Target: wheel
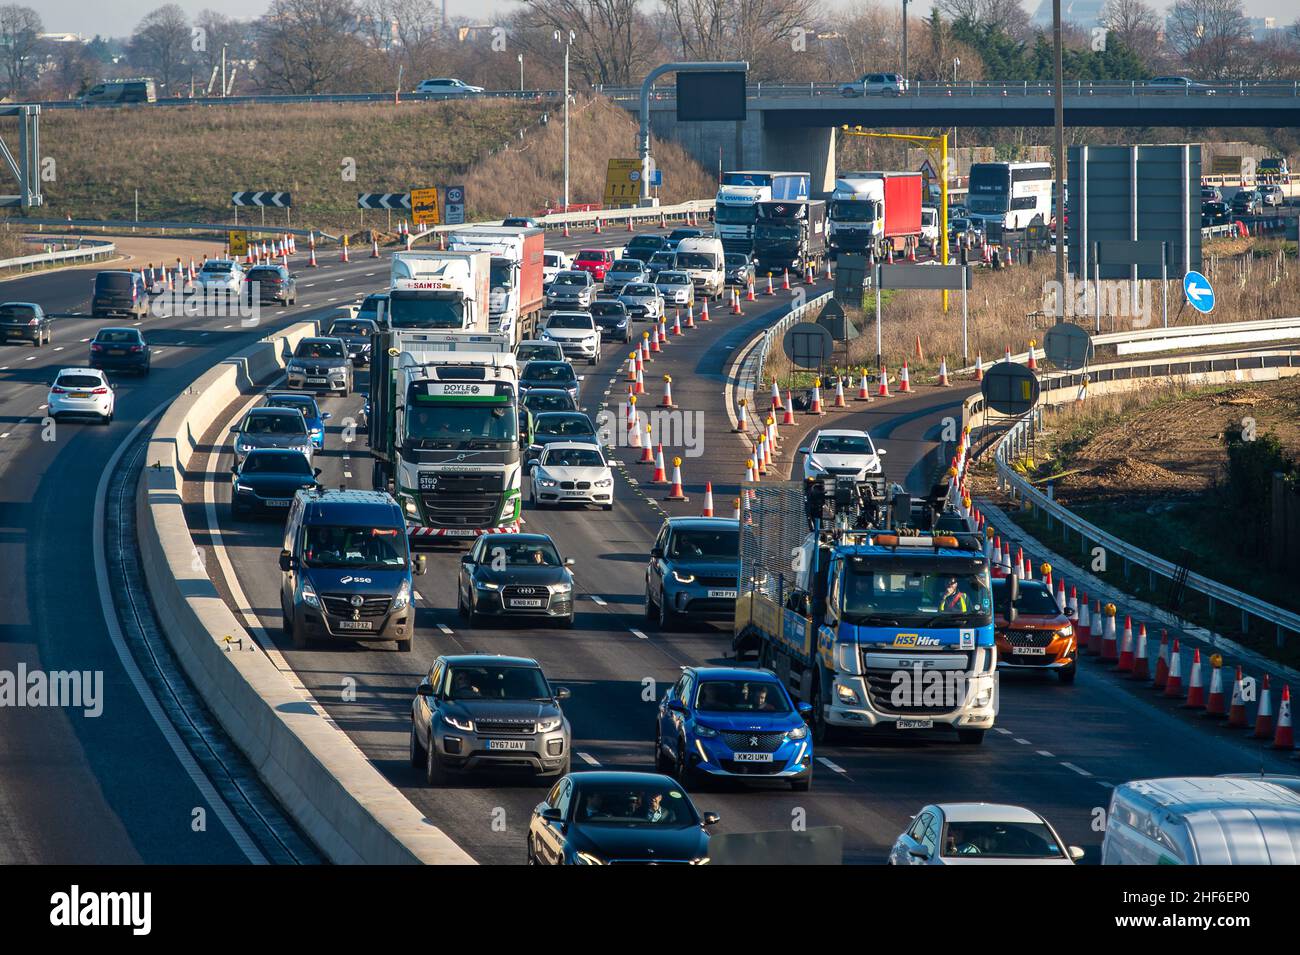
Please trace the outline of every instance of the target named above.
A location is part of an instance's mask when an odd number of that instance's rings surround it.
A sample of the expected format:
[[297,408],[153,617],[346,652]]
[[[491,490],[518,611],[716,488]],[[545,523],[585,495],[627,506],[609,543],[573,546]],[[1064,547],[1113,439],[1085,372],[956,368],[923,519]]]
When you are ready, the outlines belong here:
[[957,732],[959,742],[963,744],[972,745],[978,745],[983,742],[985,734],[985,730],[979,729],[959,729]]
[[644,616],[645,623],[653,623],[657,621],[656,611],[650,597],[649,585],[647,584],[644,600],[644,606],[643,610]]
[[826,721],[821,700],[820,675],[814,673],[811,704],[813,708],[813,721],[812,732],[814,744],[818,746],[825,744],[832,743],[838,735],[835,728]]
[[688,790],[695,788],[698,774],[690,767],[686,757],[687,750],[684,739],[679,738],[676,748],[672,776]]
[[531,835],[527,838],[526,859],[526,865],[538,865],[540,864],[536,857],[533,847],[533,841]]
[[658,607],[657,625],[659,630],[665,632],[671,631],[675,626],[678,620],[678,615],[667,608],[664,596],[661,591]]
[[599,353],[588,360],[589,366],[594,366],[598,363],[599,359]]
[[463,618],[466,613],[464,602],[458,584],[457,589],[457,615]]
[[431,736],[430,743],[425,750],[425,773],[426,783],[431,786],[438,786],[445,785],[448,780],[448,772],[436,755],[434,742]]
[[351,386],[345,383],[345,384],[341,390],[339,397],[342,398],[348,398],[351,392]]
[[607,504],[602,505],[602,510],[607,511],[613,511],[613,503]]
[[473,629],[479,624],[479,616],[475,611],[473,595],[471,595],[466,602],[465,620],[467,629]]
[[409,758],[411,767],[418,769],[423,765],[426,759],[424,749],[418,741],[418,736],[416,732],[414,719],[413,718],[409,736]]
[[110,411],[108,414],[101,416],[101,425],[106,426],[111,425],[113,419],[113,415]]
[[1061,683],[1067,685],[1074,684],[1077,671],[1077,662],[1067,668],[1057,671],[1058,678]]
[[661,774],[667,775],[672,771],[667,760],[663,758],[662,739],[657,725],[656,727],[655,746],[655,771]]

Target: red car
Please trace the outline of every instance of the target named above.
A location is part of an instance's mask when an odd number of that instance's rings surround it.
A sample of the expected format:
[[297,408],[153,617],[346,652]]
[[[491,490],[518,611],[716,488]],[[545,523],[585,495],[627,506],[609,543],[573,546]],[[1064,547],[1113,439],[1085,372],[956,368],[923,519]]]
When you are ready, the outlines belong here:
[[603,282],[607,272],[615,260],[614,251],[605,249],[587,249],[579,252],[573,263],[573,269],[591,273],[595,282]]

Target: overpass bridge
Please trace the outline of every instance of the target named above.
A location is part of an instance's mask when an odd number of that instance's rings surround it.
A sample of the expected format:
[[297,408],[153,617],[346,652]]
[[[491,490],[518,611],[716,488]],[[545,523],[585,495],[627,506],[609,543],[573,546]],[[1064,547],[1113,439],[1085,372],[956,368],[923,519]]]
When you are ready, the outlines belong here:
[[[844,84],[750,85],[747,89],[748,118],[741,122],[677,123],[675,87],[656,88],[651,98],[651,134],[678,142],[710,169],[720,161],[727,168],[798,168],[812,171],[814,189],[831,190],[835,177],[835,130],[845,125],[877,129],[904,129],[958,127],[1050,127],[1053,122],[1052,85],[1026,82],[972,82],[961,84],[915,83],[901,96],[845,96]],[[1182,89],[1136,82],[1117,84],[1080,81],[1067,84],[1064,91],[1064,124],[1073,127],[1300,127],[1300,83],[1200,85]],[[633,112],[639,109],[639,89],[604,89],[608,97]]]

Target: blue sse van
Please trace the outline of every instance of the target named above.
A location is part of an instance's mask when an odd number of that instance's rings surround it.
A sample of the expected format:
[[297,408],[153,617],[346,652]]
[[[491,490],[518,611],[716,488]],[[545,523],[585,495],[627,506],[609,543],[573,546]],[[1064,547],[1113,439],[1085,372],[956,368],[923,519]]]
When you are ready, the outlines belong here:
[[[279,564],[282,571],[281,602],[285,633],[300,650],[316,640],[386,640],[396,642],[399,650],[410,652],[415,622],[412,562],[403,515],[395,500],[387,493],[374,491],[302,489],[297,492],[290,507]],[[426,571],[423,554],[415,560],[414,573],[421,575]]]

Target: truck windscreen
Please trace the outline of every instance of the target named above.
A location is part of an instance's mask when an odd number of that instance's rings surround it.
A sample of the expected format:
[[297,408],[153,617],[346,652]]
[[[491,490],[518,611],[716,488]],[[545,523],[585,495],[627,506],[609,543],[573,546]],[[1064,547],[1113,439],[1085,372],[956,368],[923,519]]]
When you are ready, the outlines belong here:
[[799,227],[795,225],[781,225],[759,222],[756,226],[755,239],[778,242],[786,242],[798,240],[800,233]]
[[389,321],[393,328],[439,328],[460,329],[464,327],[464,302],[458,292],[418,291],[392,291],[389,296]]
[[716,204],[715,209],[715,224],[752,225],[756,220],[756,211],[753,202],[744,204]]
[[913,569],[904,566],[902,561],[879,565],[865,558],[849,558],[845,563],[846,569],[842,590],[842,610],[846,621],[869,626],[986,626],[992,621],[992,600],[986,578],[981,574],[939,572],[939,568]]
[[867,200],[836,200],[831,203],[830,216],[837,221],[844,222],[870,222],[874,220],[875,216],[874,202]]
[[503,449],[516,445],[518,438],[518,414],[507,401],[489,404],[466,398],[411,394],[408,398],[405,428],[407,442],[417,447],[427,449]]

